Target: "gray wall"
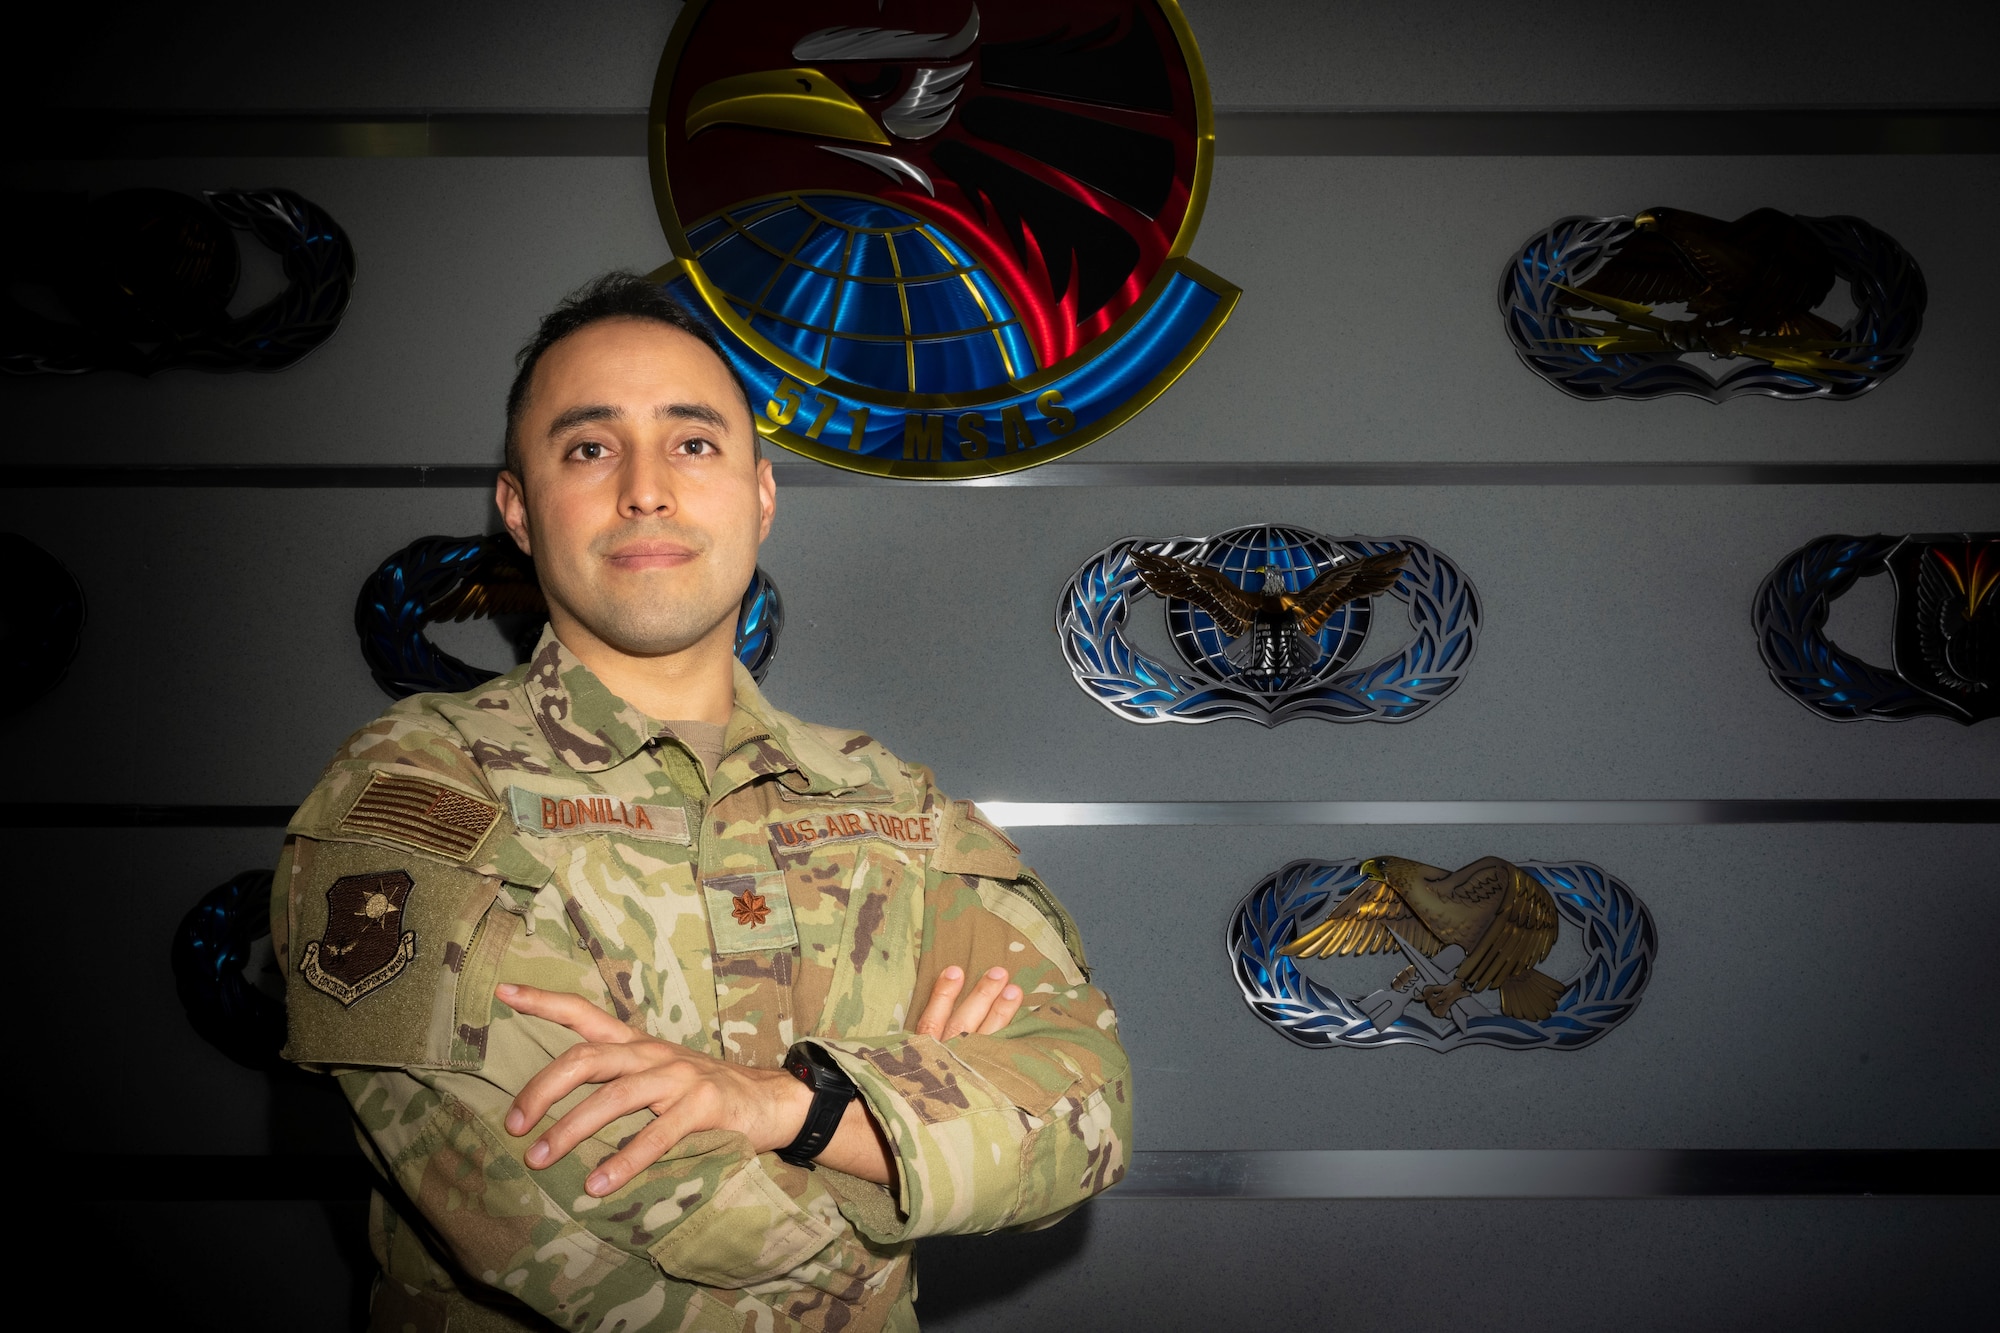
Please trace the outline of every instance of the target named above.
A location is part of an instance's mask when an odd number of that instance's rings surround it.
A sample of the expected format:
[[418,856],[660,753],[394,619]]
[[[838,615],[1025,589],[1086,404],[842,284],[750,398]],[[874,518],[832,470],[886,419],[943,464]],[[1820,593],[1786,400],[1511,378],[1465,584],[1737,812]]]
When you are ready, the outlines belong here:
[[[1995,724],[1830,725],[1777,693],[1757,658],[1746,612],[1756,582],[1782,555],[1820,533],[2000,528],[2000,487],[789,488],[764,559],[786,598],[787,628],[767,689],[792,712],[869,730],[963,796],[1008,801],[1992,797],[2000,794]],[[1977,981],[2000,923],[1992,826],[1024,828],[1019,840],[1078,917],[1135,1059],[1139,1148],[1988,1148],[2000,1146],[1996,1048]],[[1225,142],[1195,257],[1246,292],[1212,350],[1156,405],[1076,461],[1988,462],[1997,456],[1986,329],[2000,294],[1987,223],[2000,199],[1990,157],[1670,157],[1231,157]],[[932,1329],[1189,1328],[1265,1323],[1403,1330],[1465,1324],[1878,1327],[1971,1312],[1997,1211],[1984,1200],[1170,1203],[1112,1197],[1047,1234],[927,1244],[920,1312]],[[511,353],[554,298],[600,269],[665,261],[641,158],[234,159],[14,163],[6,183],[31,188],[289,186],[329,209],[360,252],[355,303],[334,341],[283,375],[43,378],[0,385],[7,463],[483,463],[493,460]],[[383,707],[352,640],[354,592],[380,559],[415,537],[491,526],[479,491],[139,488],[0,492],[0,521],[59,554],[88,589],[92,617],[71,679],[11,726],[0,800],[284,804],[300,798],[339,739]],[[1837,6],[1741,5],[1698,19],[1641,11],[1564,16],[1533,6],[1211,2],[1187,5],[1220,107],[1474,108],[1891,105],[1988,97],[1994,23],[1968,6]],[[1236,898],[1286,859],[1381,853],[1455,865],[1479,855],[1597,861],[1633,885],[1660,925],[1660,969],[1636,1017],[1597,1046],[1571,1054],[1303,1051],[1260,1025],[1233,989],[1219,942]],[[1405,726],[1130,726],[1072,686],[1049,631],[1058,589],[1083,558],[1122,535],[1202,534],[1263,519],[1347,534],[1417,534],[1454,557],[1481,589],[1487,628],[1465,686]],[[1730,217],[1757,206],[1867,217],[1916,255],[1932,286],[1921,346],[1894,381],[1856,403],[1574,403],[1521,368],[1502,336],[1491,293],[1513,248],[1559,214],[1629,212],[1661,202]],[[44,104],[93,108],[623,110],[643,107],[673,6],[348,5],[334,28],[255,5],[134,16],[46,50]],[[275,835],[251,830],[132,830],[23,837],[23,898],[52,947],[30,952],[30,981],[120,1051],[60,1074],[74,1101],[45,1129],[54,1153],[318,1153],[345,1149],[342,1109],[316,1081],[248,1074],[202,1044],[181,1019],[164,959],[172,924],[207,887],[276,855]],[[352,1205],[124,1203],[116,1226],[153,1235],[138,1274],[154,1305],[224,1328],[342,1328],[364,1265]],[[1871,580],[1839,607],[1836,634],[1883,659],[1888,590]],[[498,633],[479,625],[437,636],[462,653],[504,666]]]

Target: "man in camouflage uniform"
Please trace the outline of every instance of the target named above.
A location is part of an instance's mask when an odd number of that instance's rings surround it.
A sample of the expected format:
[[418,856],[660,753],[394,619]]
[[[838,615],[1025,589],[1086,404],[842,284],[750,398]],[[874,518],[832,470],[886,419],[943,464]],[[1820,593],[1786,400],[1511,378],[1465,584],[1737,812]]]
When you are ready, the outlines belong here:
[[613,274],[551,314],[527,350],[509,404],[508,463],[496,495],[511,533],[534,558],[552,618],[529,664],[472,691],[406,699],[348,740],[292,821],[273,891],[274,941],[288,970],[289,1059],[336,1076],[383,1182],[371,1202],[378,1329],[913,1329],[915,1238],[1047,1225],[1123,1176],[1129,1154],[1129,1073],[1107,997],[1091,986],[1074,924],[1000,831],[865,735],[806,724],[771,707],[732,653],[736,609],[775,505],[743,393],[706,330],[642,280]]

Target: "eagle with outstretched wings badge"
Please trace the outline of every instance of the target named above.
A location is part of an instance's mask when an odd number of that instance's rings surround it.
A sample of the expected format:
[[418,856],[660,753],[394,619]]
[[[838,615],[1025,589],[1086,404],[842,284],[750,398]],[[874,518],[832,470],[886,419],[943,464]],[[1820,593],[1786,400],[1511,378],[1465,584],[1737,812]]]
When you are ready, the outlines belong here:
[[[1482,612],[1475,589],[1455,563],[1425,542],[1409,537],[1333,537],[1289,525],[1256,523],[1207,537],[1127,538],[1098,553],[1078,570],[1059,599],[1055,627],[1078,685],[1116,714],[1138,722],[1205,722],[1234,716],[1270,725],[1306,717],[1336,722],[1410,720],[1437,704],[1458,686],[1476,647]],[[1163,603],[1167,635],[1184,669],[1150,657],[1125,635],[1132,609],[1150,596]],[[1357,666],[1380,604],[1407,612],[1413,634],[1401,653]]]
[[1260,591],[1252,592],[1239,587],[1216,569],[1170,556],[1134,550],[1132,557],[1146,584],[1158,596],[1184,599],[1206,612],[1233,641],[1225,651],[1225,658],[1244,672],[1268,676],[1293,676],[1313,669],[1325,653],[1313,639],[1337,609],[1356,598],[1376,595],[1393,587],[1409,553],[1397,551],[1344,562],[1321,571],[1298,593],[1288,592],[1275,569],[1259,567]]

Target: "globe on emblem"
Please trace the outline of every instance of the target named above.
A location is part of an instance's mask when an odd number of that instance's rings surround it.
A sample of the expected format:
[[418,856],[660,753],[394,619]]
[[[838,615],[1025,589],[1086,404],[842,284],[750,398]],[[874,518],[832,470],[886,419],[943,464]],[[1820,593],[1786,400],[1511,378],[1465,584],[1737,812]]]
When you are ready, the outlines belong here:
[[964,393],[987,389],[1033,373],[1038,366],[1019,318],[990,274],[938,228],[878,200],[831,194],[793,194],[734,208],[690,230],[689,239],[707,274],[738,316],[770,342],[848,382],[892,393]]
[[[1168,629],[1176,648],[1191,669],[1215,681],[1269,694],[1304,688],[1337,674],[1358,654],[1369,628],[1372,599],[1359,598],[1336,609],[1316,633],[1303,636],[1306,661],[1293,665],[1300,654],[1255,641],[1255,633],[1232,637],[1224,633],[1208,613],[1187,600],[1165,598]],[[1319,534],[1287,526],[1255,525],[1227,531],[1210,539],[1185,559],[1215,568],[1247,592],[1263,591],[1272,580],[1285,592],[1301,592],[1328,568],[1356,558]]]

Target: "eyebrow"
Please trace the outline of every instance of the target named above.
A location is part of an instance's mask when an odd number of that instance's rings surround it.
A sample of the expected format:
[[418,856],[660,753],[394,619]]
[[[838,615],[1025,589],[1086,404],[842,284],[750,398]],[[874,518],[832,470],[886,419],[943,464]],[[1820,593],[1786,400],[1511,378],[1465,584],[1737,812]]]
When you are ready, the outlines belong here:
[[663,404],[655,408],[655,419],[672,419],[697,421],[718,430],[728,430],[728,422],[722,413],[713,407],[703,403],[684,402]]
[[623,419],[624,414],[621,409],[609,404],[578,405],[566,410],[556,416],[548,428],[548,437],[554,438],[577,426],[589,423]]
[[[592,423],[625,419],[622,408],[604,404],[588,404],[570,408],[557,415],[548,428],[548,436],[553,439],[578,426]],[[709,405],[697,402],[678,402],[658,405],[654,411],[654,419],[695,421],[721,431],[728,431],[728,421],[721,412]]]

